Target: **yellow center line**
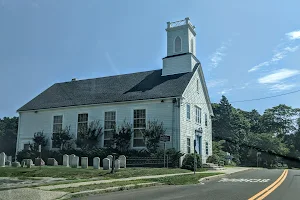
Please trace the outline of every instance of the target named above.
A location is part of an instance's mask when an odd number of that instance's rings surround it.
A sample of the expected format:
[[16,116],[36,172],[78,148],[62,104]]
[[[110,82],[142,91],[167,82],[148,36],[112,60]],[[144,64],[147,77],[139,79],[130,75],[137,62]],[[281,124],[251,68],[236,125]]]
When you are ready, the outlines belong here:
[[[272,191],[267,194],[269,194],[277,188],[277,187],[284,181],[280,182],[283,178],[283,181],[286,177],[286,173],[287,175],[288,170],[284,170],[280,177],[274,182],[266,188],[258,193],[252,197],[247,200],[254,200],[270,190],[271,190]],[[276,188],[276,184],[279,183],[279,184]],[[273,188],[275,185],[275,189],[273,190],[270,189],[274,189]]]
[[281,185],[286,178],[288,173],[288,172],[287,170],[284,176],[280,181],[281,182],[279,182],[272,188],[264,194],[258,198],[256,199],[258,200],[262,200],[263,199],[271,193],[277,188]]

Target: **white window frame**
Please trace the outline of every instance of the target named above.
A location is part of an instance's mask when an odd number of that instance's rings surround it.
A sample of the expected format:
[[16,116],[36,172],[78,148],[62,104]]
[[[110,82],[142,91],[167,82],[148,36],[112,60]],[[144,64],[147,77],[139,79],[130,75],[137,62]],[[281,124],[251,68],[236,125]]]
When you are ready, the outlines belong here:
[[[173,50],[174,52],[175,53],[181,53],[182,51],[182,38],[179,36],[176,36],[174,39],[173,43],[174,45],[173,44],[174,48]],[[180,51],[176,51],[176,41],[177,37],[180,39]]]
[[207,128],[208,124],[208,120],[207,113],[205,113],[205,125]]
[[[89,125],[89,113],[87,112],[80,112],[82,113],[78,113],[77,116],[76,131],[76,138],[78,138],[78,135],[79,131],[78,133],[79,129],[78,131],[79,125],[80,124],[86,123],[87,125],[87,129]],[[87,115],[87,121],[85,121],[79,122],[79,115],[82,115],[85,114]]]
[[201,112],[202,112],[200,107],[196,106],[195,107],[195,121],[196,123],[201,125]]
[[[61,114],[56,114],[52,116],[52,129],[51,136],[53,137],[54,134],[57,133],[57,132],[54,133],[54,125],[57,124],[61,124],[61,131],[63,128],[64,116]],[[62,117],[62,119],[61,123],[54,123],[54,118],[56,117]],[[58,149],[61,147],[53,147],[53,141],[51,138],[51,149]]]
[[[131,148],[142,149],[146,147],[145,145],[143,146],[134,146],[134,139],[145,139],[142,137],[135,138],[134,135],[134,130],[142,130],[144,129],[144,131],[147,127],[147,109],[145,108],[136,108],[132,109],[132,124],[133,130],[132,128],[133,132],[131,145],[133,147]],[[138,128],[134,128],[134,120],[137,119],[144,119],[142,118],[134,118],[134,112],[137,110],[145,110],[145,128]]]
[[199,79],[197,79],[196,82],[196,90],[198,94],[199,92]]
[[[190,104],[186,104],[186,119],[189,120],[191,119],[191,113]],[[189,108],[189,109],[188,110],[188,108]]]
[[[190,137],[187,137],[187,141],[186,139],[187,145],[187,153],[191,153],[191,140]],[[189,142],[190,144],[188,144],[188,140]]]
[[[115,131],[117,127],[116,128],[117,124],[117,112],[114,110],[109,110],[104,112],[104,116],[103,120],[104,118],[103,131],[104,129],[103,134],[103,147],[108,147],[106,146],[105,145],[105,140],[110,140],[113,138],[107,139],[105,139],[105,132],[107,131],[111,131],[114,129],[105,129],[105,122],[108,121],[112,122],[113,121],[115,122]],[[106,114],[107,113],[115,113],[115,118],[114,120],[106,120],[105,116]]]

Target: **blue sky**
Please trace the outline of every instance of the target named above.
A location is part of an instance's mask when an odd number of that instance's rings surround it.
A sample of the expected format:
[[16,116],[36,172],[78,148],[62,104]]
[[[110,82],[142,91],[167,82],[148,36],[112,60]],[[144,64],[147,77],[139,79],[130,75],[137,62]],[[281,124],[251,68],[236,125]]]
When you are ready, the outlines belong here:
[[[0,0],[0,83],[1,87],[0,110],[0,117],[17,115],[16,110],[48,87],[57,82],[69,81],[73,78],[82,79],[157,69],[162,68],[162,58],[166,56],[166,22],[180,20],[188,16],[196,27],[197,37],[196,46],[198,59],[201,61],[212,102],[218,102],[223,94],[233,101],[263,97],[294,91],[300,89],[300,38],[299,1],[260,1],[189,1],[185,0],[143,1],[139,0],[83,1],[67,0],[63,1],[27,0],[22,1],[14,0]],[[240,103],[233,103],[234,106],[247,110],[256,109],[261,112],[265,109],[283,103],[295,107],[300,107],[300,92],[284,96],[265,100]]]

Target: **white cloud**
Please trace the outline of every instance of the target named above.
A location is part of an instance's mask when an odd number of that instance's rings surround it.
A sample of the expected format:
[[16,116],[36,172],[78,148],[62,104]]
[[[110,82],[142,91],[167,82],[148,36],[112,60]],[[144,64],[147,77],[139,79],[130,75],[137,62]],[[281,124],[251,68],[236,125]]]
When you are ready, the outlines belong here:
[[278,83],[283,80],[296,75],[300,74],[300,71],[298,70],[285,69],[281,69],[276,71],[271,74],[265,76],[258,79],[258,82],[262,84],[274,83]]
[[221,91],[217,93],[223,95],[225,94],[228,94],[231,90],[232,92],[232,88],[228,88],[230,89],[224,89]]
[[286,57],[288,53],[294,52],[298,50],[299,48],[299,46],[289,47],[291,46],[287,46],[279,50],[275,50],[275,52],[270,60],[268,61],[263,62],[255,66],[249,70],[248,71],[248,72],[252,72],[257,70],[262,67],[272,65],[270,64],[274,64],[281,60],[285,57]]
[[285,84],[281,83],[283,84],[276,84],[271,86],[270,89],[272,91],[276,91],[274,92],[278,91],[289,90],[297,86],[294,84]]
[[217,79],[215,80],[209,80],[207,83],[207,87],[209,88],[218,87],[216,86],[221,86],[227,82],[229,80],[225,79]]
[[287,33],[286,32],[286,36],[291,40],[293,40],[300,39],[300,30],[296,30],[298,31],[294,31]]
[[223,42],[220,47],[216,49],[216,51],[210,56],[210,60],[211,62],[209,65],[211,69],[218,67],[219,64],[223,59],[226,55],[226,53],[225,53],[229,45],[230,46],[231,44],[231,40],[230,38],[227,42]]

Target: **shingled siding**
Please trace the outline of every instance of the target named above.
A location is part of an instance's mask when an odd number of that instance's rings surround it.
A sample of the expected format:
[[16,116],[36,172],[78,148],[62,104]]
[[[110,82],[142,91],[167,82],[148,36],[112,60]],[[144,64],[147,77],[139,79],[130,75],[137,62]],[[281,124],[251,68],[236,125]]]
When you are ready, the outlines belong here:
[[[183,153],[187,153],[187,138],[189,137],[191,141],[191,152],[194,152],[194,147],[193,142],[195,138],[195,129],[198,129],[200,126],[196,123],[195,116],[196,115],[195,110],[195,106],[201,107],[201,125],[203,130],[202,137],[202,153],[201,151],[202,158],[202,162],[205,163],[208,156],[212,154],[212,136],[211,119],[209,113],[209,109],[206,102],[201,83],[199,73],[196,71],[192,78],[183,95],[183,102],[181,103],[180,114],[180,149]],[[187,120],[187,111],[186,104],[190,103],[190,111],[191,115],[190,120]],[[209,155],[206,155],[205,142],[208,142],[209,151]],[[205,112],[208,117],[208,124],[209,125],[205,126]],[[199,94],[196,89],[197,79],[199,80]]]
[[[125,119],[126,123],[127,122],[133,123],[133,109],[146,109],[146,121],[155,119],[163,122],[167,132],[165,133],[172,136],[172,112],[173,106],[172,99],[164,99],[164,103],[160,100],[155,100],[139,101],[109,104],[70,107],[66,108],[48,109],[40,110],[36,113],[33,111],[28,111],[20,112],[20,115],[18,139],[19,140],[17,146],[18,151],[23,149],[23,145],[29,142],[33,136],[35,132],[42,131],[49,137],[51,138],[53,122],[53,116],[58,115],[63,115],[63,127],[67,126],[71,126],[71,133],[75,134],[77,131],[77,120],[78,114],[83,113],[88,113],[88,120],[91,121],[96,120],[100,120],[103,127],[104,123],[104,112],[109,111],[116,111],[117,125],[121,125]],[[179,146],[179,145],[171,142],[167,144],[167,148],[171,148],[173,144],[175,148]],[[172,139],[176,139],[173,136]]]

